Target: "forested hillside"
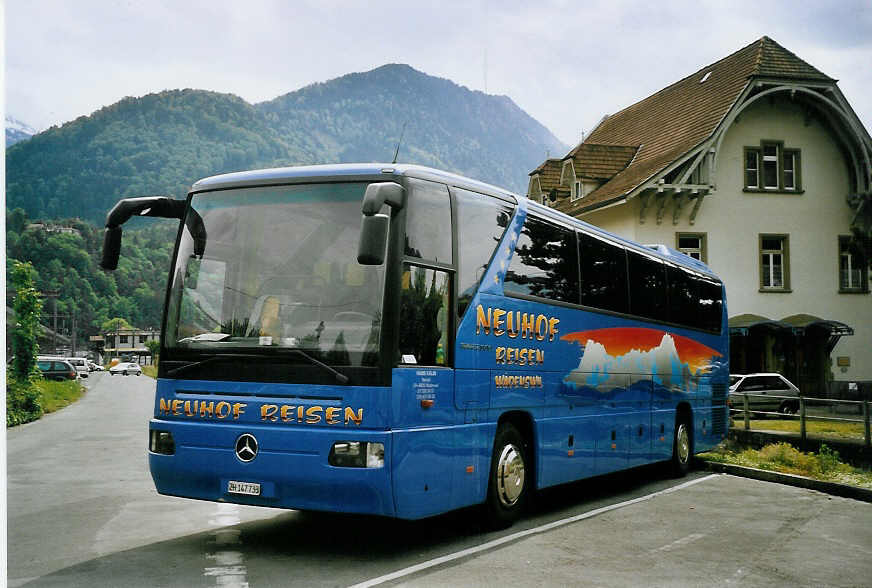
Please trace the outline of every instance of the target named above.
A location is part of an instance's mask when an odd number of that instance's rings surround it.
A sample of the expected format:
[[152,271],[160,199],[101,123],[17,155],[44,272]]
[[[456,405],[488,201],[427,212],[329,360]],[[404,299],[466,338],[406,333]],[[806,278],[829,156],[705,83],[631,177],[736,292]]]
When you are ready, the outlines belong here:
[[183,196],[195,179],[212,174],[243,169],[257,164],[268,166],[287,162],[288,149],[253,106],[235,96],[192,90],[175,90],[134,99],[129,98],[58,128],[52,128],[10,148],[7,152],[7,208],[21,207],[33,218],[79,217],[102,225],[105,215],[118,199],[127,196],[166,193]]
[[173,90],[125,100],[9,147],[6,156],[7,208],[22,207],[31,218],[77,217],[101,224],[109,208],[121,197],[164,193],[182,197],[192,182],[204,176],[259,167],[358,161],[390,161],[404,125],[405,131],[398,161],[436,166],[524,193],[528,174],[549,153],[562,153],[566,149],[550,132],[515,105],[509,98],[470,91],[448,80],[432,77],[402,65],[387,65],[366,73],[353,74],[310,86],[255,106],[233,95],[195,90]]
[[[32,262],[37,272],[37,288],[41,291],[58,290],[57,311],[64,316],[62,333],[67,333],[73,314],[76,318],[78,340],[82,346],[90,335],[100,333],[100,326],[109,319],[119,317],[140,328],[159,328],[170,257],[178,225],[175,221],[151,221],[147,227],[125,232],[118,271],[107,273],[98,267],[102,247],[103,231],[88,223],[76,219],[54,221],[50,226],[28,228],[29,220],[21,208],[8,213],[6,232],[6,266],[7,276],[15,260]],[[76,229],[71,233],[54,232],[59,227]],[[45,304],[44,317],[53,310],[51,304]],[[51,319],[45,318],[43,324],[52,324]]]
[[328,82],[316,84],[256,106],[265,113],[269,124],[290,144],[303,146],[307,152],[326,162],[390,161],[402,136],[398,161],[431,166],[456,172],[522,193],[526,192],[529,171],[538,166],[549,152],[554,155],[567,150],[547,129],[528,115],[507,97],[470,91],[448,80],[425,75],[406,65],[392,64],[364,73],[350,74]]
[[[319,163],[390,161],[403,133],[398,161],[439,167],[524,193],[529,173],[547,155],[567,150],[550,132],[506,98],[471,91],[448,80],[429,76],[404,65],[387,65],[369,72],[351,74],[255,105],[233,95],[195,90],[172,90],[124,100],[59,127],[54,127],[6,149],[7,269],[11,260],[31,261],[37,271],[40,290],[59,290],[58,313],[76,316],[80,340],[97,332],[107,319],[119,317],[138,327],[159,327],[170,254],[177,224],[134,220],[125,234],[119,270],[108,274],[97,267],[102,240],[102,226],[109,209],[122,197],[161,194],[183,197],[194,180],[214,174],[256,168]],[[77,230],[67,233],[26,226],[36,220]]]

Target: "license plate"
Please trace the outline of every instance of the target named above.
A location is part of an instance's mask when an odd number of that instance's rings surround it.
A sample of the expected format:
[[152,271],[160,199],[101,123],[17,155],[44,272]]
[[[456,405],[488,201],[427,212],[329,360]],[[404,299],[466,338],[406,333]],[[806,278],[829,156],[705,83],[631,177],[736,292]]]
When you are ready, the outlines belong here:
[[228,493],[258,496],[261,494],[261,486],[259,483],[255,483],[235,481],[228,481]]

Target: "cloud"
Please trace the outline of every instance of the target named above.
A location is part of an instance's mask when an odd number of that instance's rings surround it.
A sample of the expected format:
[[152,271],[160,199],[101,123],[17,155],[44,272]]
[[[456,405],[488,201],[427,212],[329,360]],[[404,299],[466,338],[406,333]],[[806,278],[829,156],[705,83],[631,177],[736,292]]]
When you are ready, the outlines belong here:
[[122,98],[170,88],[192,87],[234,93],[252,102],[267,100],[313,83],[391,63],[406,63],[429,74],[450,79],[472,89],[507,95],[566,143],[573,144],[605,114],[613,113],[750,43],[765,34],[836,79],[868,128],[872,119],[872,81],[867,63],[872,63],[872,18],[866,1],[823,3],[719,1],[651,3],[605,0],[580,2],[553,0],[534,3],[490,0],[442,2],[299,0],[292,3],[276,0],[174,2],[170,0],[80,1],[37,0],[6,5],[7,112],[41,129],[88,113]]

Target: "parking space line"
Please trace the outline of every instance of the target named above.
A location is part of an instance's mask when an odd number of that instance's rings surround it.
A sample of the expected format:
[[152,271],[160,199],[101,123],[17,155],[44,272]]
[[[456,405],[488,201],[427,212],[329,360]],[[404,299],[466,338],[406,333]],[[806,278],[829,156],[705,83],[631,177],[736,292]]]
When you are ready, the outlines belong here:
[[486,543],[404,568],[388,574],[353,585],[349,588],[369,588],[410,575],[456,560],[498,547],[533,535],[542,533],[608,512],[649,500],[655,497],[675,492],[719,476],[721,474],[709,474],[709,475],[693,480],[647,495],[597,509],[505,536]]

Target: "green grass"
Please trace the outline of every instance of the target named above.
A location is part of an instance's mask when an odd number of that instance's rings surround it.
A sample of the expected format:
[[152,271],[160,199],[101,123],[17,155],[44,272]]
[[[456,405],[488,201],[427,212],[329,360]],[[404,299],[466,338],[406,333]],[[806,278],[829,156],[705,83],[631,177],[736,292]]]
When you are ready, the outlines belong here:
[[839,453],[823,444],[819,453],[803,453],[787,443],[770,444],[758,450],[743,447],[733,442],[729,442],[711,452],[700,454],[699,458],[705,461],[730,464],[803,476],[823,481],[834,482],[865,488],[872,489],[872,471],[853,467],[840,461]]
[[[864,439],[864,426],[862,422],[851,423],[843,422],[806,420],[806,433],[811,436],[830,437],[837,439]],[[796,419],[785,420],[771,419],[764,420],[750,420],[750,430],[763,430],[800,433],[800,421]],[[744,421],[740,419],[734,419],[733,427],[739,429],[744,428]]]
[[84,389],[79,382],[75,380],[59,382],[39,379],[35,381],[35,385],[40,395],[40,402],[44,412],[49,413],[56,411],[69,405],[78,400],[84,394]]

